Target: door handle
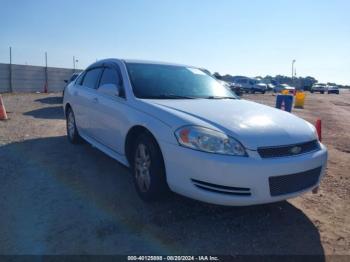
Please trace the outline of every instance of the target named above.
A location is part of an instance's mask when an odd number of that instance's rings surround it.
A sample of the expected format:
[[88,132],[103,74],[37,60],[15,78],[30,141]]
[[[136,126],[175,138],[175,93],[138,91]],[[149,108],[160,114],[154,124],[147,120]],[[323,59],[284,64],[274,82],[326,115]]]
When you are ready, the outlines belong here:
[[98,101],[99,101],[97,97],[94,97],[93,100],[94,103],[98,103]]

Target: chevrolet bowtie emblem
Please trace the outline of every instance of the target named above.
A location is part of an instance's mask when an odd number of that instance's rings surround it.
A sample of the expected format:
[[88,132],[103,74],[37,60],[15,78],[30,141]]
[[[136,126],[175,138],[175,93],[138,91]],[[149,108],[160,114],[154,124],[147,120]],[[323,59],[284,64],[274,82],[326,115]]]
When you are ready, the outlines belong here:
[[295,154],[299,154],[301,152],[302,148],[298,146],[295,146],[291,148],[290,151],[291,153],[295,155]]

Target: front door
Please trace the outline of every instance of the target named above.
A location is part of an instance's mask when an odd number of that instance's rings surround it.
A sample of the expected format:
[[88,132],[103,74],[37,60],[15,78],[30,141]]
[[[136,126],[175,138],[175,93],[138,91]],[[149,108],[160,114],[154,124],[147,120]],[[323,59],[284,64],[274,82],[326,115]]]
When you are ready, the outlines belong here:
[[95,117],[92,119],[90,124],[93,137],[99,142],[110,149],[120,154],[123,152],[122,129],[126,126],[127,116],[127,106],[120,74],[116,68],[112,67],[106,67],[103,72],[100,80],[99,87],[105,84],[114,84],[115,86],[119,86],[119,95],[113,94],[107,94],[100,92],[97,88],[96,97],[96,102],[94,105]]
[[92,136],[91,124],[90,126],[91,120],[94,116],[94,108],[97,84],[99,79],[102,72],[102,68],[95,68],[86,72],[84,77],[81,83],[76,86],[73,92],[74,97],[75,95],[76,107],[77,108],[73,108],[73,112],[74,111],[79,132],[80,132],[84,135]]

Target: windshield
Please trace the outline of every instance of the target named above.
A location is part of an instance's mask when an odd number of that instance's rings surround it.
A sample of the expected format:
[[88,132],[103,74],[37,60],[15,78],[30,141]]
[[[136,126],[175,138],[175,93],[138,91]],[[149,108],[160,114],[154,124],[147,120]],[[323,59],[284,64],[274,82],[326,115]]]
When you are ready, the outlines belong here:
[[199,69],[191,67],[154,64],[132,63],[127,63],[127,68],[132,85],[134,94],[137,98],[164,99],[182,99],[205,98],[211,99],[230,98],[237,98],[229,89],[225,87],[212,77]]

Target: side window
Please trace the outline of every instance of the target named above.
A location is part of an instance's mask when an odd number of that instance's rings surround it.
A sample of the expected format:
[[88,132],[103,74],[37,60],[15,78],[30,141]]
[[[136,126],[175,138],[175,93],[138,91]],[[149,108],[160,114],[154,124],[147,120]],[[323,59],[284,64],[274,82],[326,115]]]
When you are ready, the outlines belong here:
[[69,82],[71,82],[75,80],[78,76],[80,74],[74,73],[70,78]]
[[85,73],[86,72],[82,72],[77,78],[75,82],[75,84],[80,85],[82,85],[82,81],[84,77]]
[[96,89],[97,82],[98,80],[102,69],[100,68],[97,68],[87,71],[83,80],[83,84],[82,85],[86,87],[94,89],[95,87]]
[[119,85],[120,83],[120,79],[118,74],[116,70],[111,68],[105,68],[105,70],[104,70],[101,78],[100,85],[101,86],[105,84],[108,84],[113,83],[111,84]]
[[[113,84],[117,85],[117,86],[121,84],[121,81],[120,76],[116,70],[117,69],[109,68],[105,68],[102,75],[99,86],[101,86],[105,84]],[[121,97],[125,97],[124,93],[124,89],[122,88],[120,91],[120,95]]]

